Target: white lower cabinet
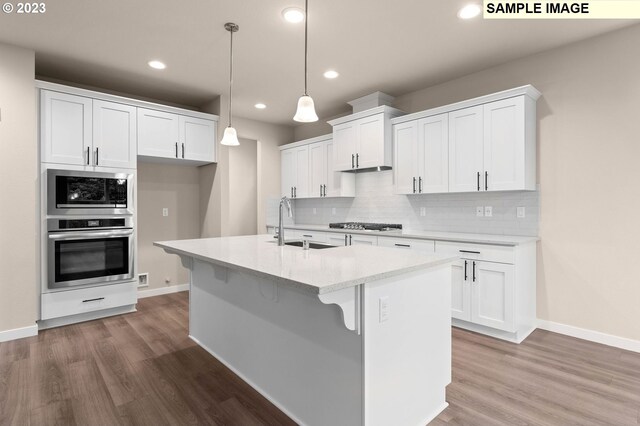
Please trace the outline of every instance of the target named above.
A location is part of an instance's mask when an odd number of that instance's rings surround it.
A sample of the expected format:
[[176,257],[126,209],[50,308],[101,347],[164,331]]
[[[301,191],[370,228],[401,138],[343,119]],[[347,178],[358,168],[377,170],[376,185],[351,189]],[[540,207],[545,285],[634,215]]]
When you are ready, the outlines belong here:
[[430,240],[421,240],[405,238],[383,237],[378,237],[378,245],[385,247],[393,247],[403,249],[408,249],[419,250],[423,252],[429,253],[433,253],[435,249],[434,245],[434,241]]
[[343,233],[327,233],[327,243],[338,246],[363,245],[367,245],[374,246],[378,245],[378,237],[374,236],[357,234]]
[[452,311],[453,325],[507,340],[519,343],[535,329],[536,315],[536,272],[535,268],[536,258],[535,243],[524,244],[516,246],[506,246],[444,242],[436,241],[435,246],[436,253],[457,255],[462,258],[453,265],[451,289],[452,295]]

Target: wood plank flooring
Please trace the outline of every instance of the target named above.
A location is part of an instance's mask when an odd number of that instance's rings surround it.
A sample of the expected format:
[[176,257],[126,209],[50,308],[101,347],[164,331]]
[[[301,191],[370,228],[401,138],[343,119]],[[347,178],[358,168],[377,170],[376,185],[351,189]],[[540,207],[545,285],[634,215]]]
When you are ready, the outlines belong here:
[[[214,358],[187,338],[188,310],[187,292],[140,300],[136,313],[43,331],[36,337],[0,343],[0,425],[293,425],[291,420]],[[453,383],[447,388],[447,399],[451,405],[431,424],[438,425],[640,425],[640,354],[625,351],[539,330],[535,332],[521,345],[515,345],[454,328],[453,335]]]

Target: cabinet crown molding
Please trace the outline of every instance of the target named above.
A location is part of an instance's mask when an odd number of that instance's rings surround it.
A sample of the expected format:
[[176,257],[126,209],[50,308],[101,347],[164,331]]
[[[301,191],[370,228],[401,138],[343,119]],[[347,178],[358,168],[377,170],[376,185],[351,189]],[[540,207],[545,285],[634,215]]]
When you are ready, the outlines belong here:
[[502,91],[446,105],[418,112],[405,115],[391,119],[391,124],[398,124],[431,116],[480,105],[499,100],[511,98],[524,95],[536,101],[541,96],[541,92],[531,85],[522,86]]
[[308,145],[314,143],[327,141],[332,139],[333,135],[332,133],[328,134],[303,140],[297,141],[283,145],[279,146],[280,151],[287,149],[295,148],[301,146]]
[[326,123],[334,126],[367,117],[378,114],[385,113],[392,117],[400,116],[406,114],[404,111],[391,107],[385,105],[370,109],[331,120]]

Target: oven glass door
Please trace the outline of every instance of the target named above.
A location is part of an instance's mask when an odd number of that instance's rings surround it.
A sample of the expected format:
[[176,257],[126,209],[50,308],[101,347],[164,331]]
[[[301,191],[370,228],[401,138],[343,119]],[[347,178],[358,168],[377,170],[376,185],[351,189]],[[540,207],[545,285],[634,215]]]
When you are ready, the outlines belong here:
[[50,234],[49,249],[49,288],[58,288],[94,284],[106,284],[116,281],[133,279],[132,235],[122,235],[108,236],[104,233],[76,232],[74,233],[60,233]]
[[55,195],[57,208],[103,208],[107,207],[118,208],[127,208],[127,179],[123,179],[96,177],[66,176],[56,176],[56,186]]

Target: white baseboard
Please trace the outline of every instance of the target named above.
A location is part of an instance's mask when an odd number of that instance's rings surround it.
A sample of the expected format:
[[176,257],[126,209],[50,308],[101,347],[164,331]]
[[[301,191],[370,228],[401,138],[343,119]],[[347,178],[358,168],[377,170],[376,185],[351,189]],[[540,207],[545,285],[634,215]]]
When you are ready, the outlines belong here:
[[138,299],[143,298],[156,296],[168,294],[185,291],[189,291],[189,283],[153,289],[139,290],[138,293]]
[[640,353],[640,341],[612,335],[555,322],[538,319],[538,328],[582,339],[618,348]]
[[36,336],[38,333],[38,326],[35,324],[31,326],[14,329],[4,331],[0,331],[0,342],[4,342],[23,338],[27,337]]

